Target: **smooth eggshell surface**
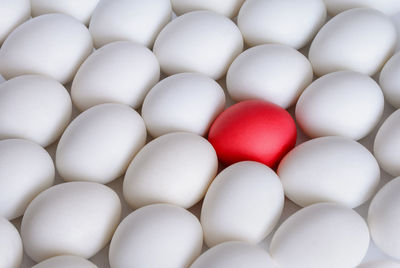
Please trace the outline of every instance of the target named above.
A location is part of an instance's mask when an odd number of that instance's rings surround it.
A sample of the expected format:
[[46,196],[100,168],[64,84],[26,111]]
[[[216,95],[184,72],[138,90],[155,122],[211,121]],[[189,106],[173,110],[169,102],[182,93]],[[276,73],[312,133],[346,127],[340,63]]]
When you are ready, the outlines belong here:
[[199,10],[210,10],[228,17],[234,17],[238,12],[240,8],[244,1],[245,0],[221,0],[217,1],[213,0],[170,0],[174,11],[177,15],[181,15],[188,12]]
[[400,268],[400,263],[399,263],[393,261],[385,260],[383,261],[376,261],[372,262],[364,263],[356,267],[359,268]]
[[8,139],[0,141],[0,216],[4,217],[10,220],[18,217],[22,215],[28,205],[35,196],[52,185],[54,181],[55,174],[55,170],[53,162],[48,152],[39,145],[26,140],[12,139]]
[[96,268],[98,267],[91,262],[81,257],[69,255],[60,255],[62,256],[58,256],[47,259],[33,266],[32,268]]
[[357,8],[362,7],[367,7],[376,9],[390,16],[394,15],[400,11],[400,1],[396,0],[378,0],[380,1],[372,0],[324,0],[326,6],[328,11],[331,15],[335,15],[349,9]]
[[17,230],[12,223],[11,223],[6,219],[0,216],[0,267],[10,268],[19,267],[22,261],[23,255],[23,247],[22,243],[21,238]]
[[39,262],[51,257],[59,255],[74,255],[89,258],[93,256],[105,246],[110,240],[115,229],[120,221],[121,209],[121,204],[117,195],[111,188],[97,183],[87,182],[70,182],[56,185],[40,193],[29,205],[22,219],[21,230],[21,234],[24,245],[25,253],[35,261]]
[[161,30],[171,19],[172,13],[171,4],[169,0],[111,0],[100,0],[92,15],[89,26],[89,30],[93,37],[94,43],[97,48],[111,42],[124,40],[133,41],[148,47],[152,46],[156,37]]
[[71,119],[72,105],[70,97],[66,89],[58,82],[48,77],[36,75],[23,75],[7,81],[0,85],[0,139],[15,138],[28,139],[45,147],[57,140]]
[[20,24],[30,18],[31,8],[30,0],[0,0],[0,7],[1,5],[0,14],[1,21],[0,26],[0,46],[11,31],[15,28]]
[[155,203],[169,203],[181,206],[185,208],[191,207],[203,198],[208,187],[217,172],[218,164],[218,160],[215,151],[209,142],[202,137],[191,133],[178,132],[164,135],[155,139],[142,148],[132,161],[125,175],[123,186],[123,193],[126,201],[131,207],[136,208]]
[[304,90],[296,105],[296,121],[305,133],[312,138],[324,136],[343,136],[358,140],[368,135],[373,129],[379,121],[382,115],[384,107],[384,99],[383,94],[379,86],[373,79],[366,75],[360,73],[349,71],[341,71],[328,74],[316,80]]
[[235,57],[242,52],[243,46],[242,35],[234,22],[222,15],[209,11],[193,11],[179,17],[170,22],[159,34],[155,42],[153,50],[160,63],[162,70],[168,75],[184,72],[196,72],[204,74],[216,80],[222,77]]
[[356,71],[368,75],[372,75],[379,71],[393,53],[397,42],[397,33],[395,27],[388,17],[379,11],[367,8],[358,8],[346,11],[334,17],[323,26],[314,39],[310,47],[309,54],[309,59],[316,75],[321,76],[328,73],[343,70],[347,70]]
[[351,209],[334,203],[320,203],[309,206],[298,211],[292,215],[278,228],[273,237],[270,246],[270,252],[273,259],[278,263],[280,268],[347,268],[352,268],[358,265],[364,257],[367,251],[370,240],[369,233],[367,225],[361,216]]
[[364,147],[360,144],[348,138],[336,136],[329,136],[310,140],[301,144],[288,153],[282,160],[278,168],[278,174],[281,179],[287,197],[297,204],[304,207],[315,203],[324,202],[333,202],[342,204],[353,208],[362,204],[372,197],[380,180],[380,170],[378,164],[372,154]]
[[124,268],[128,267],[133,268],[173,268],[188,267],[201,252],[203,240],[203,234],[201,226],[197,218],[185,209],[173,205],[163,204],[156,204],[144,207],[134,211],[125,218],[120,224],[115,232],[110,245],[109,258],[111,268]]
[[90,181],[102,183],[107,183],[123,175],[133,157],[145,143],[146,139],[146,129],[143,120],[137,112],[128,106],[120,104],[112,104],[108,103],[95,106],[82,113],[72,121],[63,134],[58,144],[56,155],[56,166],[59,173],[65,180],[70,181],[80,180],[85,181]]
[[218,83],[204,75],[196,73],[183,73],[171,76],[163,80],[153,87],[147,95],[142,107],[142,115],[149,132],[153,137],[157,137],[167,133],[181,131],[192,132],[202,136],[206,134],[211,124],[219,113],[223,112],[225,105],[225,95],[223,90]]
[[209,249],[198,258],[189,268],[220,268],[224,267],[235,268],[274,268],[276,267],[268,252],[255,245],[249,244],[244,242],[232,241],[223,243]]
[[85,59],[92,51],[92,38],[87,28],[81,22],[70,16],[63,14],[59,14],[54,13],[40,16],[29,20],[18,27],[9,35],[0,50],[0,72],[4,78],[9,79],[24,74],[41,74],[51,77],[64,84],[72,80],[78,68]]
[[400,108],[400,74],[399,76],[400,70],[400,53],[396,53],[392,58],[387,61],[380,74],[379,83],[385,96],[385,98],[392,106],[396,108]]
[[284,205],[284,192],[279,178],[273,170],[262,164],[256,162],[247,161],[234,164],[226,168],[214,179],[209,188],[203,202],[201,214],[201,223],[203,227],[205,240],[206,244],[210,247],[223,242],[230,241],[244,241],[256,244],[266,237],[271,231],[279,219]]
[[247,44],[253,46],[268,43],[275,43],[287,45],[297,49],[301,48],[307,44],[315,35],[321,26],[325,23],[326,15],[326,9],[322,0],[305,0],[301,1],[295,0],[248,0],[243,4],[238,16],[238,26],[242,33]]
[[271,44],[269,45],[262,45],[248,49],[239,55],[232,63],[227,73],[226,82],[229,94],[234,100],[239,101],[253,99],[260,99],[274,103],[286,109],[294,103],[306,86],[312,82],[313,72],[311,65],[307,58],[299,52],[290,47],[282,45]]
[[81,110],[85,110],[93,106],[104,103],[122,103],[137,108],[141,105],[146,94],[159,80],[160,76],[160,66],[154,54],[146,47],[136,43],[128,41],[120,41],[111,43],[102,47],[89,56],[79,69],[73,81],[71,88],[71,96],[74,104]]

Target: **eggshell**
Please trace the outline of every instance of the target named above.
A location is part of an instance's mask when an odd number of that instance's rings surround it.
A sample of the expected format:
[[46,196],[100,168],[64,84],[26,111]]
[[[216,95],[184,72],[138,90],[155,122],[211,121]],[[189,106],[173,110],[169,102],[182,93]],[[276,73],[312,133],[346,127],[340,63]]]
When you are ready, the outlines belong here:
[[243,46],[242,36],[236,25],[229,19],[222,15],[209,11],[194,11],[183,15],[170,22],[159,34],[155,42],[153,50],[160,63],[162,71],[169,75],[184,72],[196,72],[204,74],[216,80],[222,77],[226,72],[233,59],[242,52]]
[[202,136],[206,134],[211,124],[217,116],[224,110],[225,104],[225,95],[223,90],[218,83],[204,75],[196,73],[183,73],[168,77],[160,82],[150,90],[146,97],[142,107],[142,115],[149,132],[153,137],[157,137],[167,133],[181,131],[192,132]]
[[369,75],[372,75],[379,71],[393,53],[397,42],[397,33],[395,27],[388,17],[379,11],[367,8],[358,8],[346,11],[336,16],[323,26],[316,36],[311,44],[309,52],[309,59],[316,75],[321,76],[328,73],[343,70],[348,70],[355,71]]
[[312,138],[331,135],[344,136],[356,140],[363,138],[369,134],[378,123],[382,115],[384,107],[384,96],[379,86],[373,79],[366,75],[360,73],[349,71],[341,71],[325,75],[315,81],[304,90],[297,103],[295,112],[296,116],[296,121],[305,133]]
[[280,106],[283,108],[287,108],[295,102],[305,87],[311,83],[313,78],[313,71],[310,63],[306,57],[294,49],[290,47],[282,45],[271,44],[269,45],[262,45],[248,49],[239,55],[233,62],[228,71],[226,79],[227,88],[230,96],[237,101],[253,99],[260,99],[271,102]]
[[248,161],[244,161],[232,165],[223,170],[215,179],[210,186],[203,202],[201,214],[201,222],[204,231],[205,243],[210,247],[223,242],[230,241],[244,241],[256,244],[266,237],[270,233],[280,217],[284,203],[284,192],[279,178],[271,169],[264,165],[256,162]]
[[217,1],[213,0],[171,0],[172,7],[176,14],[181,15],[188,12],[199,10],[209,10],[223,15],[231,18],[237,15],[240,8],[244,1],[245,0],[221,0]]
[[32,268],[84,268],[96,268],[98,267],[91,262],[81,257],[69,255],[61,255],[63,256],[58,256],[47,259],[40,263],[33,266]]
[[160,268],[158,267],[169,268],[188,267],[196,257],[200,255],[202,244],[203,235],[201,226],[198,220],[194,215],[182,208],[173,205],[163,204],[156,204],[144,207],[134,211],[125,218],[118,227],[111,241],[109,255],[110,264],[111,268],[124,268],[128,267],[133,268]]
[[272,268],[276,267],[273,261],[268,253],[257,246],[246,243],[244,242],[233,241],[220,244],[208,250],[199,257],[189,268],[219,268],[223,267],[236,268]]
[[31,8],[30,0],[0,0],[0,7],[1,5],[0,14],[0,46],[11,31],[23,22],[30,18]]
[[400,132],[400,110],[396,110],[387,118],[381,126],[376,135],[374,143],[374,154],[381,168],[388,173],[393,176],[400,176],[400,138],[399,140]]
[[382,261],[376,261],[372,262],[364,263],[356,267],[359,268],[400,268],[400,263],[395,262],[388,260],[384,260]]
[[12,223],[11,223],[6,219],[0,216],[0,235],[1,239],[0,240],[0,267],[19,267],[22,261],[23,253],[23,248],[21,238],[17,230]]
[[379,79],[379,83],[381,87],[386,99],[392,106],[396,108],[400,108],[400,75],[399,77],[400,69],[400,53],[398,53],[388,60],[381,71]]
[[190,133],[179,132],[164,135],[155,139],[142,148],[132,161],[125,175],[123,186],[123,193],[126,201],[131,207],[136,208],[155,203],[168,203],[177,205],[187,208],[191,207],[203,198],[208,187],[217,172],[218,162],[215,151],[209,142],[200,136]]
[[390,16],[394,15],[400,11],[400,1],[396,0],[378,0],[380,1],[372,0],[324,0],[326,6],[328,11],[331,15],[335,15],[349,9],[364,7],[374,8]]
[[89,26],[89,30],[93,37],[94,43],[97,48],[111,42],[124,40],[133,41],[148,47],[152,46],[156,37],[161,30],[171,19],[172,13],[171,4],[169,0],[111,0],[100,0],[92,15]]
[[354,211],[341,205],[332,203],[320,203],[309,206],[298,211],[292,215],[278,228],[273,237],[270,246],[270,252],[273,259],[283,268],[350,268],[357,266],[362,260],[366,253],[370,242],[369,234],[367,225],[361,216]]
[[12,139],[8,139],[0,141],[0,216],[4,217],[10,220],[14,219],[22,215],[28,205],[35,196],[52,185],[54,181],[55,171],[53,162],[49,154],[40,146],[32,142],[26,140]]
[[31,0],[32,12],[32,16],[34,17],[45,14],[50,13],[61,13],[69,15],[77,19],[88,26],[88,24],[93,11],[98,4],[99,0],[42,0]]
[[380,180],[380,169],[373,155],[364,147],[360,144],[348,138],[336,136],[329,136],[310,140],[301,144],[288,153],[282,160],[278,168],[278,175],[281,179],[286,196],[291,200],[297,204],[304,207],[315,203],[324,202],[333,202],[342,204],[352,208],[360,205],[370,199],[375,192]]
[[108,183],[122,175],[126,170],[130,162],[135,155],[145,143],[146,139],[146,130],[143,120],[137,112],[128,106],[120,104],[112,104],[108,103],[95,106],[82,113],[76,118],[72,122],[67,128],[59,141],[56,153],[56,166],[59,173],[66,181],[90,181],[102,183]]
[[24,74],[41,74],[51,77],[64,84],[72,80],[79,66],[92,51],[92,39],[88,30],[82,23],[74,18],[64,14],[47,14],[29,20],[16,28],[7,38],[0,50],[0,73],[7,79]]
[[121,211],[121,203],[116,193],[108,187],[97,183],[87,182],[70,182],[56,185],[40,193],[29,205],[23,217],[21,227],[21,234],[26,254],[37,262],[39,262],[51,257],[59,255],[74,255],[89,258],[93,256],[105,246],[110,240],[114,231],[119,223]]
[[71,117],[72,105],[70,97],[66,89],[59,83],[53,79],[38,75],[23,75],[0,84],[0,139],[15,138],[28,139],[45,147],[57,140],[69,122]]
[[137,108],[141,105],[146,94],[159,80],[160,76],[160,66],[154,54],[147,48],[139,44],[128,41],[118,41],[106,45],[97,50],[91,55],[86,60],[79,69],[73,81],[71,89],[71,96],[74,104],[81,110],[85,110],[95,105],[111,102],[125,104]]
[[301,48],[307,44],[315,35],[319,29],[324,24],[326,17],[326,9],[322,0],[305,0],[301,1],[295,0],[248,0],[243,5],[240,10],[238,17],[238,26],[243,35],[245,40],[248,45],[253,46],[268,43],[275,43],[287,45],[297,49]]

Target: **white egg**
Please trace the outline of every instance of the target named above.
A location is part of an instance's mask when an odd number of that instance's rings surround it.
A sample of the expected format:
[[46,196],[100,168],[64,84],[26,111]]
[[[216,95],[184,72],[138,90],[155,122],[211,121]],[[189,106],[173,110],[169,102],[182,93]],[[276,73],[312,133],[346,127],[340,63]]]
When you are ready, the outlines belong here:
[[105,246],[110,240],[120,220],[121,210],[121,204],[117,194],[110,188],[101,184],[90,182],[70,182],[56,185],[40,193],[29,205],[22,219],[21,232],[25,253],[35,261],[39,262],[51,257],[59,255],[74,255],[89,258],[93,256]]
[[352,268],[358,265],[362,260],[367,252],[370,240],[368,228],[363,218],[353,210],[338,204],[330,203],[320,203],[309,206],[298,211],[292,215],[278,228],[273,237],[270,246],[270,252],[273,259],[278,263],[280,268]]
[[303,143],[296,147],[285,156],[280,163],[278,169],[278,175],[281,179],[286,196],[291,200],[297,204],[304,207],[315,203],[324,202],[333,202],[342,204],[352,208],[361,205],[372,197],[380,181],[380,169],[373,155],[364,147],[360,144],[348,138],[336,136],[332,136],[313,139]]
[[129,41],[133,41],[148,47],[152,46],[156,37],[163,27],[171,20],[172,12],[171,4],[169,0],[111,0],[100,0],[92,15],[89,26],[89,29],[93,37],[95,47],[100,47],[108,43],[125,40]]
[[66,89],[58,82],[50,78],[38,75],[23,75],[5,82],[0,85],[0,139],[15,138],[27,139],[46,147],[58,139],[69,122],[71,117],[72,105],[70,97]]
[[282,212],[284,201],[284,192],[279,178],[272,169],[260,163],[249,161],[244,161],[232,165],[223,170],[214,180],[211,184],[204,199],[201,214],[201,222],[204,232],[205,243],[210,247],[223,242],[232,241],[244,241],[256,244],[266,237],[272,230],[278,221]]
[[328,11],[331,15],[335,15],[349,9],[364,7],[373,8],[378,10],[390,16],[394,15],[400,11],[400,1],[396,0],[378,0],[380,1],[374,0],[324,0]]
[[58,256],[47,259],[33,266],[32,268],[85,268],[96,268],[98,267],[91,262],[83,258],[78,256],[66,255],[60,255],[62,256]]
[[217,0],[219,1],[211,0],[171,0],[171,2],[173,9],[177,15],[181,15],[188,12],[199,10],[209,10],[223,15],[231,18],[237,15],[240,8],[244,1],[245,0]]
[[204,75],[196,73],[182,73],[168,77],[160,82],[150,90],[145,99],[142,108],[142,115],[149,132],[153,137],[157,137],[167,133],[181,131],[192,132],[202,136],[206,134],[211,124],[217,116],[224,110],[225,104],[225,95],[223,90],[219,84],[210,78]]
[[209,11],[193,11],[179,17],[170,22],[159,34],[155,42],[153,50],[160,63],[162,69],[166,74],[170,75],[183,72],[196,72],[204,74],[216,80],[222,77],[235,57],[242,52],[243,46],[242,36],[236,25],[229,19],[222,15]]
[[128,41],[118,41],[106,45],[97,50],[91,55],[86,60],[80,67],[73,81],[71,88],[71,96],[74,104],[81,110],[85,110],[96,105],[109,102],[125,104],[137,108],[141,105],[146,94],[159,80],[160,76],[160,66],[154,54],[146,47],[136,43]]
[[385,98],[392,106],[396,108],[400,108],[400,75],[399,77],[400,69],[400,53],[396,53],[391,59],[390,58],[384,66],[380,74],[379,83],[385,96]]
[[1,21],[0,26],[0,46],[13,29],[14,29],[23,22],[29,19],[31,14],[31,7],[30,0],[0,0],[0,17]]
[[226,79],[227,88],[230,96],[237,101],[253,99],[260,99],[274,103],[285,109],[294,104],[297,99],[306,86],[312,82],[313,76],[313,71],[310,63],[306,57],[296,50],[288,46],[272,44],[267,45],[262,45],[251,48],[245,51],[234,60],[228,71]]
[[99,1],[100,0],[39,0],[31,0],[32,17],[34,17],[45,14],[50,13],[61,13],[69,15],[76,18],[84,24],[88,25],[91,16],[93,12]]
[[21,238],[17,230],[12,223],[11,223],[6,219],[0,216],[0,267],[9,268],[14,268],[19,267],[22,261],[23,255],[23,247],[22,243]]
[[245,42],[251,46],[269,43],[275,43],[287,45],[297,49],[304,47],[315,35],[319,29],[324,24],[326,17],[326,9],[322,0],[304,0],[300,1],[296,0],[247,0],[241,8],[238,17],[238,26],[244,37]]
[[14,219],[22,215],[28,205],[35,196],[52,185],[54,181],[55,171],[53,161],[47,151],[37,144],[26,140],[12,139],[9,139],[0,141],[0,216],[4,217],[10,220]]
[[376,261],[372,262],[364,263],[356,267],[359,268],[400,268],[400,263],[395,262],[393,261],[387,260],[384,260],[380,261]]
[[218,162],[216,152],[210,143],[202,137],[191,133],[177,132],[179,133],[172,133],[161,136],[148,143],[135,157],[130,164],[125,176],[123,184],[123,190],[124,198],[131,207],[136,208],[155,203],[168,203],[177,205],[187,208],[191,207],[203,198],[208,187],[217,172]]
[[274,268],[276,267],[268,252],[255,245],[249,244],[244,242],[233,241],[220,244],[208,250],[199,257],[190,267],[191,268],[238,268]]
[[88,30],[82,23],[74,18],[64,14],[47,14],[29,20],[18,27],[9,35],[0,50],[0,73],[7,79],[24,74],[41,74],[51,77],[64,84],[72,80],[78,68],[85,59],[92,51],[92,39]]
[[60,175],[67,181],[91,181],[101,183],[108,183],[122,175],[126,170],[130,162],[134,156],[141,148],[145,144],[146,138],[146,130],[143,120],[137,112],[128,106],[120,104],[112,104],[108,103],[95,106],[82,113],[72,121],[63,134],[58,144],[56,155],[56,168]]
[[384,96],[379,86],[373,79],[366,75],[360,73],[349,71],[341,71],[325,75],[315,81],[304,90],[297,103],[295,113],[297,122],[303,131],[310,137],[333,136],[344,136],[356,140],[363,138],[369,134],[378,123],[382,115],[384,107]]
[[134,211],[125,218],[120,224],[115,232],[110,245],[109,256],[110,264],[111,268],[124,268],[128,267],[133,268],[173,268],[188,267],[201,252],[203,240],[203,234],[201,226],[197,218],[185,209],[173,205],[163,204],[157,204],[144,207]]
[[381,168],[388,173],[393,176],[400,176],[400,115],[400,109],[397,110],[388,117],[381,126],[377,133],[374,143],[374,154]]
[[349,10],[339,14],[326,23],[320,30],[311,44],[309,52],[309,59],[316,75],[321,76],[328,73],[343,70],[348,70],[355,71],[369,75],[372,75],[379,71],[393,53],[397,42],[397,33],[395,27],[389,18],[379,11],[367,8],[358,8]]

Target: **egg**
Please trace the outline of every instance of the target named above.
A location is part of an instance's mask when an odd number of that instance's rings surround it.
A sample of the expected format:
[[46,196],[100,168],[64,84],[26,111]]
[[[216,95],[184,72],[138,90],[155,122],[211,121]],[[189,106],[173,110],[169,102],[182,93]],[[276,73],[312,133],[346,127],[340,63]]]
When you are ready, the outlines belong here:
[[245,0],[221,0],[217,1],[211,0],[171,0],[172,7],[176,14],[181,15],[188,12],[199,10],[209,10],[223,15],[231,18],[237,15],[240,8],[244,1]]
[[325,23],[326,15],[326,9],[322,0],[305,0],[301,1],[295,0],[248,0],[243,5],[240,10],[237,20],[238,26],[244,37],[245,42],[249,45],[253,46],[268,43],[275,43],[287,45],[297,49],[304,47],[315,35],[321,26]]
[[111,1],[107,0],[100,0],[92,15],[89,26],[89,30],[93,37],[95,47],[99,48],[104,45],[111,42],[124,40],[129,41],[133,41],[148,47],[152,47],[156,37],[161,30],[171,19],[172,13],[171,4],[169,0],[115,0]]
[[85,110],[93,106],[104,103],[122,103],[137,109],[141,105],[146,94],[159,80],[160,76],[160,66],[154,54],[146,47],[136,43],[128,41],[118,41],[106,45],[97,50],[87,58],[85,62],[80,67],[73,81],[71,88],[71,95],[73,102],[79,110]]
[[98,4],[99,0],[54,0],[31,0],[32,12],[32,16],[34,17],[45,14],[50,13],[61,13],[69,15],[77,19],[86,25],[88,25],[91,16],[93,11]]
[[117,194],[108,187],[101,184],[90,182],[69,182],[53,186],[39,194],[29,205],[22,219],[21,232],[25,253],[37,263],[54,256],[61,255],[74,255],[89,258],[93,256],[103,248],[110,240],[120,220],[121,210],[121,204]]
[[381,168],[388,173],[393,176],[400,176],[400,142],[399,138],[400,132],[400,110],[396,110],[386,119],[379,129],[376,135],[373,148],[375,156]]
[[395,262],[393,261],[387,260],[384,260],[380,261],[376,261],[372,262],[364,263],[356,267],[359,268],[400,268],[400,263]]
[[69,255],[63,255],[59,256],[53,257],[43,261],[38,264],[34,265],[32,268],[68,268],[74,267],[75,268],[96,268],[98,267],[91,262],[81,257]]
[[232,165],[223,170],[214,180],[211,184],[204,199],[201,212],[201,222],[204,232],[205,243],[210,247],[214,246],[220,243],[230,241],[244,241],[255,244],[264,239],[272,230],[278,221],[282,212],[284,201],[284,192],[279,178],[272,169],[260,163],[249,161],[244,161]]
[[0,0],[0,7],[1,5],[0,14],[1,21],[0,28],[0,46],[12,30],[22,23],[30,18],[31,8],[30,0]]
[[144,267],[149,268],[169,268],[188,267],[201,252],[203,235],[201,226],[197,218],[185,209],[173,205],[165,204],[154,204],[136,210],[127,216],[117,228],[110,244],[109,257],[111,268],[140,268]]
[[384,99],[383,94],[379,86],[373,79],[366,75],[351,71],[340,71],[325,75],[315,81],[304,90],[297,103],[295,113],[297,122],[301,128],[308,136],[313,138],[324,136],[344,136],[356,140],[363,138],[372,131],[379,121],[382,115],[384,107]]
[[0,140],[0,216],[12,220],[22,215],[28,205],[35,196],[52,185],[54,181],[55,173],[54,165],[49,153],[39,145],[26,140],[16,139]]
[[330,203],[320,203],[309,206],[298,211],[285,220],[275,233],[270,244],[270,252],[272,257],[281,268],[348,268],[356,267],[362,260],[367,252],[370,240],[368,228],[363,218],[353,210],[338,204]]
[[314,39],[311,44],[308,57],[313,67],[315,74],[319,76],[332,72],[343,70],[349,70],[359,72],[368,75],[372,75],[379,71],[393,53],[397,42],[397,33],[395,27],[389,18],[379,11],[367,8],[358,8],[346,11],[334,17],[323,26]]
[[92,51],[92,39],[88,30],[82,23],[74,18],[64,14],[46,14],[29,20],[19,26],[7,37],[0,50],[0,73],[7,79],[26,74],[41,74],[52,78],[64,84],[72,80],[79,66]]
[[203,198],[208,187],[217,172],[218,166],[218,160],[215,151],[209,142],[202,137],[191,133],[177,132],[164,135],[157,138],[150,142],[140,150],[130,164],[125,176],[123,183],[123,194],[126,201],[131,207],[136,208],[155,203],[168,203],[187,208],[191,207]]
[[376,9],[390,16],[394,15],[400,11],[400,2],[396,0],[382,0],[378,1],[374,0],[324,0],[328,11],[331,15],[335,15],[349,9],[357,8],[362,7],[367,7]]
[[328,137],[316,138],[303,143],[296,147],[285,156],[280,163],[277,172],[282,182],[286,196],[295,203],[304,207],[315,203],[324,202],[333,202],[342,204],[352,208],[359,206],[371,198],[375,192],[380,180],[380,170],[377,162],[371,153],[364,147],[360,144],[348,138],[336,136],[330,136]]
[[225,95],[223,90],[219,84],[210,78],[204,75],[196,73],[182,73],[168,77],[160,82],[150,90],[145,99],[142,108],[142,115],[149,132],[154,138],[168,133],[181,131],[192,132],[202,136],[206,134],[211,124],[217,116],[224,110],[225,104]]
[[17,138],[30,140],[45,147],[56,141],[70,121],[72,109],[72,105],[70,97],[66,89],[58,82],[48,77],[37,75],[24,75],[8,80],[0,85],[0,139]]
[[168,75],[184,72],[196,72],[204,74],[216,80],[222,77],[226,72],[233,59],[242,52],[243,46],[243,40],[240,32],[234,22],[222,15],[209,11],[194,11],[185,14],[171,21],[160,33],[155,42],[153,50],[160,63],[161,69]]
[[227,73],[226,83],[229,94],[234,100],[239,101],[254,99],[260,99],[271,102],[280,106],[285,109],[294,104],[297,99],[306,86],[312,82],[313,76],[313,71],[310,63],[306,57],[296,50],[288,46],[273,44],[262,45],[251,48],[243,52],[234,60]]
[[56,154],[56,167],[59,174],[67,181],[91,181],[101,183],[109,183],[123,174],[134,156],[141,148],[145,144],[146,138],[146,129],[143,120],[136,111],[125,105],[108,103],[95,106],[82,113],[72,121],[63,134],[58,144]]
[[379,83],[381,87],[387,101],[389,103],[396,108],[400,108],[400,79],[399,75],[400,69],[400,53],[397,53],[391,58],[387,61],[382,70],[379,77]]
[[254,245],[243,242],[235,241],[231,241],[220,244],[208,250],[199,257],[189,268],[219,268],[223,267],[236,268],[274,268],[276,267],[268,252]]
[[0,243],[0,267],[20,267],[22,261],[23,255],[23,247],[22,243],[21,238],[17,230],[12,223],[11,223],[6,219],[0,216],[0,238],[1,236]]

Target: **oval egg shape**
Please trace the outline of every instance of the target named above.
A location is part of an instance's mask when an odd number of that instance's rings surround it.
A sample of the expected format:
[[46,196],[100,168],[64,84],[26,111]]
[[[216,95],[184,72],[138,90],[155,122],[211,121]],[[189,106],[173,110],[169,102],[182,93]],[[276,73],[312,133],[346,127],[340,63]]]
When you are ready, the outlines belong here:
[[79,268],[98,268],[96,265],[89,261],[83,258],[78,256],[68,255],[60,255],[62,256],[58,256],[47,259],[33,266],[32,268],[72,268],[70,267]]
[[178,16],[192,11],[201,10],[209,10],[221,14],[230,18],[236,16],[240,8],[244,1],[245,0],[221,0],[217,1],[211,0],[189,0],[191,1],[183,0],[170,0],[174,11]]
[[0,0],[0,5],[3,9],[0,9],[0,16],[2,20],[0,27],[0,46],[9,34],[14,29],[19,25],[30,18],[31,8],[30,0]]
[[382,0],[378,1],[374,0],[324,0],[326,6],[328,11],[332,15],[336,15],[346,10],[351,9],[364,7],[373,8],[378,10],[384,13],[389,16],[394,15],[400,11],[400,2],[396,0]]
[[394,108],[400,108],[400,76],[398,75],[400,72],[400,53],[396,53],[393,57],[388,60],[382,70],[379,77],[379,83],[385,96],[386,101],[390,103]]
[[0,238],[1,236],[0,243],[0,267],[20,267],[22,262],[23,254],[23,248],[22,241],[20,235],[18,231],[11,222],[4,218],[0,216]]

